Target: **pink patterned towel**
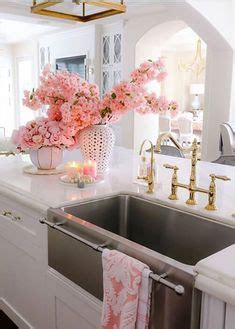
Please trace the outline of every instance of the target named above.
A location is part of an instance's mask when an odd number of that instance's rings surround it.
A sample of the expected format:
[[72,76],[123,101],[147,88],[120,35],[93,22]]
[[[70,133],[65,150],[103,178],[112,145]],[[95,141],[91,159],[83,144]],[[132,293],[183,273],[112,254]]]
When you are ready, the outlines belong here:
[[151,288],[152,281],[149,277],[150,271],[147,265],[118,251],[112,251],[105,249],[102,254],[104,293],[102,319],[102,329],[144,329],[148,328],[150,304]]

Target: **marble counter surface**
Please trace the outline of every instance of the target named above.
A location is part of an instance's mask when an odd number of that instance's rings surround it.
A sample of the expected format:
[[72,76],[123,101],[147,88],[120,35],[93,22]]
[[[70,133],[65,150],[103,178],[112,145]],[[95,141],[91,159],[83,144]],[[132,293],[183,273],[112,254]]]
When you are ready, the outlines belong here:
[[[11,193],[20,198],[28,199],[37,206],[45,210],[49,207],[56,207],[83,199],[121,191],[126,191],[138,193],[145,193],[146,187],[134,183],[137,173],[138,157],[134,155],[132,151],[120,147],[116,147],[114,153],[110,170],[105,176],[105,180],[102,182],[84,189],[79,189],[75,186],[66,185],[59,181],[59,176],[43,176],[31,175],[23,173],[23,167],[30,164],[28,156],[20,156],[5,158],[0,158],[0,193]],[[180,169],[178,174],[180,183],[189,183],[190,167],[190,160],[159,155],[156,155],[157,171],[157,183],[155,188],[155,192],[151,197],[161,201],[170,206],[195,213],[227,224],[235,227],[235,218],[231,216],[235,211],[235,168],[233,167],[203,162],[198,162],[197,169],[197,180],[198,186],[208,189],[210,180],[209,175],[211,173],[226,175],[230,177],[231,181],[226,182],[222,181],[217,181],[217,203],[219,210],[215,211],[208,211],[204,209],[207,203],[207,195],[199,193],[197,195],[198,206],[190,206],[185,203],[188,197],[188,191],[179,188],[179,200],[175,201],[170,201],[168,197],[170,190],[172,171],[168,170],[163,167],[164,163],[176,164]],[[65,156],[65,161],[79,159],[80,157],[79,151],[67,152]]]

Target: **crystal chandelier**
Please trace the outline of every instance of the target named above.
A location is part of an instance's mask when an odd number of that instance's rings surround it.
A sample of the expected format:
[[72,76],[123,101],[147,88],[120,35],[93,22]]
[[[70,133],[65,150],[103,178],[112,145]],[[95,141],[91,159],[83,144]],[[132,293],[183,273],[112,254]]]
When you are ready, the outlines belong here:
[[206,62],[205,58],[202,55],[201,41],[202,40],[198,39],[196,49],[195,55],[192,62],[190,63],[182,63],[180,60],[179,66],[179,70],[185,72],[194,72],[195,75],[198,80],[199,78],[199,77],[204,70],[205,70]]
[[47,1],[33,0],[33,4],[31,7],[31,12],[35,14],[57,18],[70,20],[78,22],[85,22],[114,15],[123,13],[126,11],[126,7],[123,3],[123,0],[117,1],[101,1],[83,0],[61,0]]

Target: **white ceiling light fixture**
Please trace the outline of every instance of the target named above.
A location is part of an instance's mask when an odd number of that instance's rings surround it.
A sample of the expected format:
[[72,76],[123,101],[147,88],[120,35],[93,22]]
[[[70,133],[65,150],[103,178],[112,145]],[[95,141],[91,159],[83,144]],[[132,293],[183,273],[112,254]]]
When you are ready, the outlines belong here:
[[61,0],[47,1],[33,0],[33,4],[31,8],[31,12],[35,14],[39,14],[44,16],[48,16],[56,18],[65,19],[80,22],[86,22],[97,19],[107,17],[114,15],[121,14],[126,12],[126,6],[123,4],[123,0],[117,1],[108,1],[76,0]]

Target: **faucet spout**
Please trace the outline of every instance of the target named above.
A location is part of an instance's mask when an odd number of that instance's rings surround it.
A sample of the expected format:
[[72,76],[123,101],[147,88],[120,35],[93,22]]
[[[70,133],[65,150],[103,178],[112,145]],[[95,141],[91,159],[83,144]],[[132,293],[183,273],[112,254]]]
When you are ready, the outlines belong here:
[[156,142],[156,146],[155,151],[159,153],[161,152],[161,148],[162,142],[164,142],[166,140],[170,140],[175,146],[178,150],[183,151],[183,148],[178,142],[172,135],[173,134],[167,133],[163,133],[159,135]]

